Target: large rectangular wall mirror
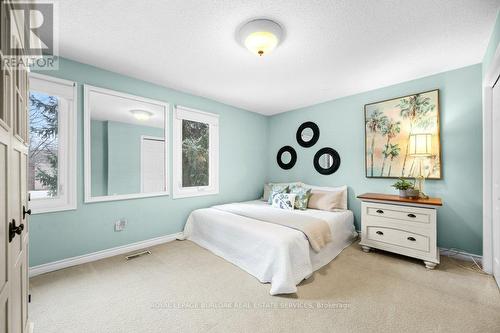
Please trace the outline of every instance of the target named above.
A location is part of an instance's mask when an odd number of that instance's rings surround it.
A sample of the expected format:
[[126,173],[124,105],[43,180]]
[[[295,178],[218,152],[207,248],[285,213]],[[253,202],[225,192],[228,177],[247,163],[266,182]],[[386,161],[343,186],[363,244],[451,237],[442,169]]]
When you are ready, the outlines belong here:
[[85,202],[92,202],[118,200],[164,195],[168,195],[168,170],[167,166],[168,148],[167,141],[168,117],[169,105],[162,102],[91,86],[85,85],[84,90],[85,184]]

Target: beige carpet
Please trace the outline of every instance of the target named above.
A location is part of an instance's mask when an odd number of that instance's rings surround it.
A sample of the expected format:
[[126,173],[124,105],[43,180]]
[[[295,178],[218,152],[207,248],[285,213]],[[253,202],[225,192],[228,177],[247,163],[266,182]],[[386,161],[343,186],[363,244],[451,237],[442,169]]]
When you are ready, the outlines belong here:
[[30,315],[37,333],[166,332],[500,332],[500,294],[493,279],[458,267],[452,260],[442,257],[442,263],[435,272],[426,270],[420,261],[380,252],[364,254],[356,244],[345,250],[333,261],[300,285],[297,294],[285,297],[273,297],[269,295],[270,285],[260,283],[252,276],[222,259],[188,241],[178,241],[151,248],[153,254],[125,262],[123,255],[42,275],[31,279],[32,302],[30,306]]

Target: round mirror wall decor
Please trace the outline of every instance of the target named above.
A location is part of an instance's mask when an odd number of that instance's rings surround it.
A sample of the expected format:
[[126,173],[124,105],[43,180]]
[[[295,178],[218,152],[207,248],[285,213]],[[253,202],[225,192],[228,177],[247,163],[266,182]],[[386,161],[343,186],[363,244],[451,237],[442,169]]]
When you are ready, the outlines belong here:
[[326,147],[321,149],[315,154],[313,162],[314,167],[319,174],[328,175],[335,173],[338,169],[340,167],[341,161],[340,157],[337,151],[332,148]]
[[318,125],[313,122],[305,122],[300,125],[297,131],[296,135],[296,139],[300,146],[307,148],[311,147],[318,141],[320,133]]
[[294,148],[290,146],[284,146],[278,151],[277,156],[277,162],[280,167],[285,170],[291,169],[295,164],[297,160],[297,154]]

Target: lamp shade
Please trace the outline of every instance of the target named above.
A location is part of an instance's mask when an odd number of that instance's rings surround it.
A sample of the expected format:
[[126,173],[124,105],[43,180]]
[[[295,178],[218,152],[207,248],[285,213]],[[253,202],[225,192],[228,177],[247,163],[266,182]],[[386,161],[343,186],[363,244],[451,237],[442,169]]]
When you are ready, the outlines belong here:
[[426,133],[421,134],[411,134],[409,142],[409,155],[415,157],[427,157],[431,156],[432,152],[432,134]]

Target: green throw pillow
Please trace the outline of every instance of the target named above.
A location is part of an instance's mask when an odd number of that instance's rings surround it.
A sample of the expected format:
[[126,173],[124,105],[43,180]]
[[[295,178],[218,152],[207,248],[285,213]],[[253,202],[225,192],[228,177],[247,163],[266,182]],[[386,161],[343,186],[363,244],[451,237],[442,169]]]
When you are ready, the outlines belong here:
[[294,186],[290,189],[290,193],[296,195],[295,204],[295,208],[301,210],[306,210],[307,208],[309,199],[311,195],[311,189],[306,188],[299,186]]

